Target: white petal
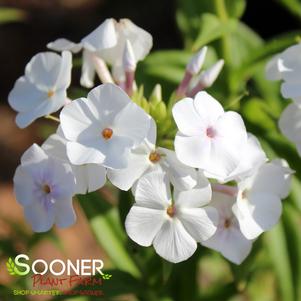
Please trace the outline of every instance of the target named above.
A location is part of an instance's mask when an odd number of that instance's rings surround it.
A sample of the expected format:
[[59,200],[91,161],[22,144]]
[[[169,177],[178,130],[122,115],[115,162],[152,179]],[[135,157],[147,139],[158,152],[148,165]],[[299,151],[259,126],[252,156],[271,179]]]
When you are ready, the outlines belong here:
[[175,186],[174,196],[176,207],[194,208],[201,207],[207,205],[210,201],[212,197],[212,193],[211,186],[208,180],[204,176],[200,170],[198,173],[197,185],[192,189],[188,190],[178,190]]
[[296,104],[292,103],[285,108],[285,109],[282,113],[279,120],[279,126],[282,133],[285,136],[291,141],[295,143],[301,141],[301,110]]
[[207,124],[200,117],[195,109],[193,99],[189,98],[185,98],[180,101],[176,103],[173,107],[172,111],[173,117],[175,121],[180,132],[186,135],[196,135],[202,132],[206,128]]
[[55,218],[54,223],[60,228],[65,228],[70,226],[74,224],[76,220],[76,216],[72,205],[72,200],[65,200],[58,202],[58,200],[55,204]]
[[25,76],[33,83],[37,85],[42,88],[47,89],[54,87],[61,71],[61,64],[62,60],[61,56],[55,53],[51,52],[42,52],[44,53],[39,53],[33,57],[30,61],[26,66],[25,71]]
[[252,247],[252,241],[245,238],[240,231],[240,230],[235,227],[231,227],[223,230],[221,229],[217,230],[213,237],[202,243],[202,245],[215,250],[219,252],[226,258],[232,262],[236,264],[241,264],[245,258],[249,255]]
[[218,118],[223,115],[224,111],[224,110],[220,103],[210,95],[206,92],[202,91],[198,93],[197,94],[194,99],[194,105],[195,109],[199,115],[203,122],[209,125],[214,125]]
[[21,163],[24,164],[28,163],[29,164],[37,164],[48,159],[48,157],[47,155],[41,147],[36,144],[34,144],[29,148],[28,148],[22,156],[21,159]]
[[[139,60],[143,60],[149,52],[152,47],[153,44],[152,37],[149,33],[144,30],[136,25],[128,19],[121,19],[119,22],[119,32],[122,37],[123,37],[124,41],[129,40],[132,46],[134,53],[135,57],[139,62]],[[124,45],[122,48],[124,49]]]
[[105,126],[111,125],[116,115],[124,109],[128,104],[132,103],[131,99],[128,96],[121,88],[114,84],[107,83],[99,86],[93,89],[89,92],[87,97],[94,106],[98,113],[99,117],[102,121]]
[[20,77],[15,83],[14,87],[9,94],[8,99],[10,106],[15,110],[16,110],[20,112],[25,112],[40,105],[41,102],[46,98],[47,98],[47,93],[36,88],[36,86],[30,82],[24,77]]
[[135,147],[142,143],[142,142],[146,137],[148,133],[150,126],[150,115],[146,114],[144,110],[135,104],[134,103],[130,103],[118,114],[114,120],[113,125],[117,135],[120,136],[130,137],[133,142],[133,147]]
[[215,232],[217,228],[218,220],[218,214],[216,209],[212,207],[198,208],[189,208],[185,207],[179,208],[177,213],[177,217],[182,223],[187,231],[195,240],[199,242],[204,241],[212,237]]
[[151,163],[148,159],[148,154],[145,152],[139,152],[140,147],[136,150],[132,151],[128,158],[128,165],[125,169],[115,170],[108,170],[108,179],[117,187],[122,190],[129,190],[138,179],[144,174],[147,169],[151,167]]
[[59,51],[61,52],[65,50],[68,50],[74,53],[76,53],[80,51],[82,47],[81,44],[77,44],[67,39],[63,38],[60,38],[56,40],[47,44],[47,48],[51,49],[52,50]]
[[278,221],[282,212],[282,205],[279,196],[267,193],[253,193],[246,199],[238,199],[236,204],[233,207],[233,211],[239,222],[241,232],[242,232],[247,239],[255,239],[263,232],[271,229]]
[[162,210],[155,209],[142,207],[134,205],[131,209],[126,218],[125,225],[126,231],[130,238],[134,241],[140,245],[145,246],[150,246],[152,243],[154,238],[159,231],[162,225],[166,218],[166,213]]
[[81,73],[80,84],[84,87],[88,88],[92,88],[94,85],[95,70],[94,63],[91,58],[91,54],[86,50],[84,50],[83,53],[83,60]]
[[34,182],[31,176],[26,171],[22,166],[18,166],[15,172],[14,179],[13,177],[14,185],[14,191],[17,200],[21,205],[26,206],[30,205],[33,201],[34,202],[35,197],[34,194]]
[[55,84],[56,89],[67,89],[71,83],[71,78],[72,60],[72,56],[71,52],[67,51],[63,51],[62,54],[60,67],[60,71],[56,81]]
[[169,183],[166,174],[159,170],[155,170],[143,176],[138,182],[137,186],[135,190],[135,198],[137,205],[155,209],[166,209],[171,203],[171,196]]
[[289,169],[287,164],[288,163],[276,160],[265,164],[259,169],[255,179],[253,183],[252,191],[257,192],[267,192],[278,195],[279,197],[284,198],[288,195],[290,186],[290,181],[291,175],[293,171]]
[[181,133],[177,133],[174,143],[175,147],[175,151],[177,156],[180,161],[186,165],[197,168],[203,168],[208,162],[211,148],[209,139],[204,140],[202,136],[193,136],[191,137],[182,135]]
[[73,141],[78,139],[82,139],[87,140],[101,135],[102,126],[98,120],[97,112],[94,108],[92,103],[87,99],[81,98],[76,100],[75,100],[70,104],[64,107],[60,114],[61,127],[64,135],[67,139]]
[[45,232],[49,230],[53,226],[54,220],[54,211],[55,210],[51,209],[47,211],[39,202],[35,202],[35,203],[29,206],[24,207],[24,213],[27,220],[31,225],[34,232]]
[[104,186],[106,181],[106,170],[102,165],[94,164],[87,164],[87,165],[83,167],[86,169],[86,173],[88,182],[87,192],[92,192],[97,190]]
[[278,60],[280,56],[281,55],[276,55],[269,61],[268,62],[265,67],[266,78],[269,80],[273,81],[282,79],[281,73],[279,72],[278,65]]
[[110,48],[116,45],[117,41],[117,36],[115,28],[115,22],[117,22],[113,19],[106,19],[103,23],[88,35],[84,38],[83,38],[81,42],[84,48],[85,48],[91,51],[98,51],[104,49]]
[[167,173],[171,182],[177,189],[181,190],[185,190],[193,188],[197,183],[197,175],[196,170],[181,163],[177,158],[175,152],[164,148],[158,148],[157,151],[165,156],[162,159],[161,166]]
[[197,248],[197,244],[195,240],[188,234],[181,222],[177,219],[173,218],[165,222],[156,236],[153,243],[155,249],[158,254],[165,259],[173,263],[177,263],[186,260],[193,255]]
[[281,86],[281,92],[283,96],[283,97],[288,98],[296,98],[301,96],[301,90],[300,83],[298,82],[293,83],[287,82],[283,82]]

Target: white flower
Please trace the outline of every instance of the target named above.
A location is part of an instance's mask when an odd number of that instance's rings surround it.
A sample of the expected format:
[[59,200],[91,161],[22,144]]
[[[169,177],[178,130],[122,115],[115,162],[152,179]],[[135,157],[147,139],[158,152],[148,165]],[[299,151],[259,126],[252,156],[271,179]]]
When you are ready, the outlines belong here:
[[194,99],[186,98],[180,101],[174,105],[172,113],[179,130],[175,139],[175,149],[178,159],[185,164],[189,166],[199,168],[219,179],[227,178],[235,169],[239,163],[241,155],[241,149],[247,142],[247,133],[242,119],[240,115],[234,112],[225,112],[219,102],[205,92],[199,92]]
[[252,241],[245,238],[245,236],[241,233],[237,219],[234,215],[232,211],[232,207],[235,202],[235,198],[223,193],[213,192],[212,199],[210,205],[217,209],[219,216],[219,222],[217,228],[217,230],[213,236],[206,241],[201,244],[205,246],[215,250],[219,252],[226,258],[232,262],[236,264],[241,264],[243,260],[247,257],[251,250],[252,246]]
[[22,128],[26,127],[36,119],[57,111],[66,103],[67,99],[66,89],[69,87],[71,79],[72,57],[70,52],[64,51],[61,56],[57,54],[49,52],[40,53],[34,56],[26,66],[25,75],[18,79],[9,95],[8,100],[12,108],[19,112],[15,121],[19,127]]
[[220,177],[216,175],[205,172],[205,176],[212,178],[216,178],[219,182],[223,183],[228,182],[233,180],[238,181],[250,176],[263,164],[267,161],[267,157],[260,144],[257,138],[253,134],[248,133],[248,139],[246,143],[242,146],[241,153],[240,157],[234,170],[226,177]]
[[301,108],[295,104],[293,103],[288,105],[282,113],[279,120],[279,127],[283,135],[285,136],[292,142],[296,145],[299,156],[301,156]]
[[290,47],[281,53],[275,56],[267,63],[266,68],[266,75],[267,79],[272,80],[280,80],[280,79],[284,81],[281,86],[281,92],[284,98],[290,98],[294,100],[296,104],[301,105],[301,90],[300,86],[301,82],[300,80],[301,76],[301,63],[300,58],[301,44],[297,44]]
[[24,153],[21,159],[21,164],[16,170],[14,178],[14,189],[17,201],[24,207],[25,216],[35,232],[41,232],[48,231],[55,223],[59,228],[67,227],[73,224],[76,218],[72,205],[72,198],[75,188],[75,180],[70,165],[66,164],[61,161],[47,155],[38,145],[34,144]]
[[239,190],[236,203],[233,206],[233,211],[239,222],[241,231],[247,239],[255,239],[262,233],[272,228],[279,220],[282,210],[281,200],[287,196],[289,192],[292,170],[288,167],[286,162],[278,160],[274,160],[261,166],[252,176],[238,183]]
[[67,140],[67,154],[69,159],[72,164],[79,165],[91,163],[100,164],[108,168],[119,169],[127,167],[127,162],[130,149],[140,144],[145,138],[149,129],[150,123],[150,117],[141,108],[134,104],[124,91],[114,84],[104,84],[95,88],[89,92],[87,99],[81,98],[74,101],[63,109],[60,115],[62,131]]
[[93,164],[75,165],[71,164],[67,156],[66,147],[67,141],[64,137],[60,127],[59,126],[57,133],[52,135],[43,143],[42,147],[46,152],[48,154],[67,163],[71,166],[76,181],[76,185],[75,194],[86,194],[87,192],[91,192],[103,187],[106,181],[106,169],[101,165],[97,164]]
[[95,57],[101,58],[108,64],[112,65],[114,78],[119,82],[124,81],[124,71],[122,63],[123,59],[123,55],[127,40],[130,42],[136,62],[144,59],[149,52],[152,46],[152,37],[150,34],[127,19],[122,19],[118,22],[111,18],[112,19],[107,19],[91,33],[82,39],[79,45],[65,39],[60,39],[48,44],[48,47],[54,50],[60,51],[67,49],[77,51],[80,44],[83,49],[83,61],[81,83],[84,86],[90,88],[93,86],[96,67]]
[[141,246],[149,246],[153,244],[156,251],[160,256],[169,261],[175,263],[188,259],[195,251],[197,247],[197,242],[206,240],[212,236],[216,230],[217,213],[215,209],[207,206],[211,198],[211,190],[210,185],[206,178],[199,172],[199,181],[197,185],[193,190],[179,191],[175,190],[174,195],[174,202],[172,201],[169,183],[166,175],[158,170],[153,172],[149,173],[139,180],[135,193],[135,198],[136,202],[127,216],[125,224],[126,230],[130,238]]
[[197,182],[196,170],[181,163],[177,158],[174,152],[165,148],[160,147],[156,147],[156,125],[153,119],[151,119],[150,128],[146,139],[137,147],[131,151],[128,160],[128,165],[126,168],[118,170],[108,170],[108,178],[114,185],[123,190],[128,190],[133,186],[135,182],[145,174],[158,168],[166,172],[170,180],[174,186],[181,190],[190,189],[194,187]]
[[186,67],[186,70],[193,75],[196,75],[201,69],[204,63],[206,57],[207,51],[208,50],[207,46],[204,46],[193,56],[189,62]]

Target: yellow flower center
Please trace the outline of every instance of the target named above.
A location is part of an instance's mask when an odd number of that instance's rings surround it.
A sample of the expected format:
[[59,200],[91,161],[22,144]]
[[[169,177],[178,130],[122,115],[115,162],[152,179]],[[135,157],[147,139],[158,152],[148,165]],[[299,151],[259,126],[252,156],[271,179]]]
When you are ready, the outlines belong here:
[[113,130],[109,128],[105,128],[102,132],[102,135],[105,140],[107,140],[111,138],[113,134]]
[[231,220],[229,219],[225,219],[224,224],[224,226],[225,228],[229,228],[231,225]]
[[161,160],[161,156],[158,152],[154,151],[152,152],[151,152],[149,156],[149,160],[153,163],[156,163],[160,161]]
[[49,90],[47,94],[48,98],[50,98],[56,93],[52,90]]
[[51,192],[51,187],[50,189],[49,185],[45,184],[45,186],[44,184],[42,188],[45,193],[48,194]]
[[172,205],[170,205],[167,209],[166,211],[167,213],[170,217],[174,217],[175,213],[176,215],[176,210],[174,206]]

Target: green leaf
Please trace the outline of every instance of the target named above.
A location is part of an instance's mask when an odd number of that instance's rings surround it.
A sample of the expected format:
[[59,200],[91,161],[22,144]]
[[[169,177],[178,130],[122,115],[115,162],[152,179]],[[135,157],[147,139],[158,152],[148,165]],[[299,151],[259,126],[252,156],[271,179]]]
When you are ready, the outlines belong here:
[[237,18],[239,19],[243,14],[246,8],[246,1],[244,0],[234,0],[236,1],[230,0],[225,0],[225,3],[228,15],[233,18]]
[[115,266],[121,270],[128,272],[135,276],[139,276],[140,272],[125,248],[126,237],[123,229],[120,223],[119,216],[117,208],[111,205],[104,200],[99,193],[96,192],[85,195],[78,195],[77,197],[89,220],[90,225],[96,239],[106,252]]
[[300,18],[301,18],[301,2],[298,0],[277,0],[277,2],[281,4],[289,11],[294,15]]
[[26,12],[19,9],[11,8],[2,8],[4,7],[0,8],[0,24],[15,22],[21,21],[25,20],[26,16]]
[[222,36],[226,33],[229,33],[235,30],[237,24],[236,20],[232,19],[231,21],[231,19],[226,23],[221,22],[218,17],[212,14],[206,13],[205,13],[201,16],[200,21],[200,29],[198,35],[195,40],[193,44],[192,48],[194,51],[205,45],[206,45]]
[[295,301],[293,284],[292,269],[290,263],[287,243],[282,221],[270,231],[264,234],[265,247],[266,247],[269,253],[278,281],[279,291],[280,289],[281,300],[290,301]]

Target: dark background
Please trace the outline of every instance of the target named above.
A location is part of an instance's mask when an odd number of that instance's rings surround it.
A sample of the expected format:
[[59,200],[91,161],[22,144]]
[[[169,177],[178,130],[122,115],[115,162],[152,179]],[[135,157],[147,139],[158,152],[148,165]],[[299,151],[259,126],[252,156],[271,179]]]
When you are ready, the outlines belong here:
[[[45,51],[45,46],[48,42],[60,37],[65,37],[77,42],[84,36],[98,26],[105,18],[112,17],[117,19],[125,17],[130,18],[134,22],[151,33],[154,39],[154,49],[182,48],[181,37],[175,21],[176,0],[1,0],[0,6],[23,8],[27,13],[27,19],[22,23],[0,25],[0,64],[1,68],[0,79],[0,97],[2,101],[6,101],[8,93],[17,77],[23,74],[25,65],[34,54],[40,51]],[[243,17],[243,21],[256,31],[264,38],[268,39],[277,34],[299,28],[300,24],[292,15],[285,11],[281,5],[275,0],[248,0],[246,12]]]

